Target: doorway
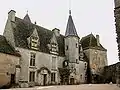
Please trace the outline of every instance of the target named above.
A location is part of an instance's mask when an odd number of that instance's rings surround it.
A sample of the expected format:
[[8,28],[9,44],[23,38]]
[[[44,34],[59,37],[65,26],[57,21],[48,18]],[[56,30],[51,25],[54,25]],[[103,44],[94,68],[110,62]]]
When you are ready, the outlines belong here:
[[15,84],[15,74],[11,74],[11,83],[12,85]]
[[70,84],[73,85],[74,83],[74,78],[70,78]]
[[47,74],[43,74],[43,84],[45,87],[47,80]]

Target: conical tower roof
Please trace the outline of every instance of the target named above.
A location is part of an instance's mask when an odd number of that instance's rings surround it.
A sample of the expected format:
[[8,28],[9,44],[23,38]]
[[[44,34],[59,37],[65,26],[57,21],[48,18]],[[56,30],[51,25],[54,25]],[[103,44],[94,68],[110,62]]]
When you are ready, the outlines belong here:
[[65,36],[69,36],[70,35],[74,36],[78,36],[77,33],[73,20],[71,15],[71,11],[69,11],[69,16],[67,26]]

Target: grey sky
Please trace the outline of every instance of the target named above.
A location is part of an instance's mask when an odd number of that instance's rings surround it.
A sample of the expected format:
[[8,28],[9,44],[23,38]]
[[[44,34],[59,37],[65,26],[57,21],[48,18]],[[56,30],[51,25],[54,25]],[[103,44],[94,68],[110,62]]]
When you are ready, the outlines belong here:
[[[89,34],[92,32],[94,35],[99,34],[100,36],[100,41],[103,46],[108,50],[108,64],[110,64],[118,62],[118,55],[116,39],[114,16],[114,0],[71,0],[72,4],[71,2],[72,14],[73,18],[78,34],[80,37],[80,38]],[[36,21],[38,25],[42,26],[46,28],[51,29],[55,28],[55,27],[60,29],[61,34],[64,34],[66,29],[66,25],[68,18],[69,0],[3,0],[0,4],[0,12],[1,10],[0,17],[0,34],[2,34],[4,30],[5,25],[7,18],[7,13],[12,9],[16,11],[16,16],[23,18],[28,10],[29,15],[33,23]]]

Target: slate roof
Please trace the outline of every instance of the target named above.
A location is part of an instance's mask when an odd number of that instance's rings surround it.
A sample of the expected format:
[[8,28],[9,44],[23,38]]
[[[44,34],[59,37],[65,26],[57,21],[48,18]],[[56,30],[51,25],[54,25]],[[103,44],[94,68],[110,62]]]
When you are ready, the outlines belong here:
[[[27,22],[23,19],[21,19],[17,17],[15,18],[15,22],[12,23],[12,25],[14,29],[14,33],[15,43],[17,47],[26,48],[26,49],[30,49],[27,41],[27,38],[30,37],[33,32],[33,31],[35,27],[38,33],[40,45],[39,46],[39,51],[47,53],[49,53],[48,43],[49,44],[50,44],[50,40],[52,37],[53,33],[52,31],[42,27],[34,24],[30,22]],[[64,48],[64,37],[63,35],[59,35],[61,36],[57,37],[57,41],[59,45],[58,44],[59,48],[59,53],[58,51],[59,55],[65,56],[63,55],[65,55]]]
[[74,35],[74,36],[78,36],[77,33],[73,20],[71,14],[71,10],[70,13],[68,20],[66,31],[65,36]]
[[15,50],[11,45],[10,46],[6,40],[6,38],[4,36],[0,35],[0,52],[12,55],[19,56],[20,56],[19,52],[18,54],[16,50],[15,52]]
[[106,51],[106,50],[100,43],[100,46],[97,45],[97,39],[95,38],[93,34],[90,34],[86,36],[81,39],[80,43],[81,43],[84,50],[86,49],[93,48],[102,50]]

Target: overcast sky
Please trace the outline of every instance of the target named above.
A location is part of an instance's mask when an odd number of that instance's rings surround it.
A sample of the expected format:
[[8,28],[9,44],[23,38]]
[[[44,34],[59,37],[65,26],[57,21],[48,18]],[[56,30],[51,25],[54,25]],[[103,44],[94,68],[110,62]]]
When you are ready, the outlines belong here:
[[[89,34],[92,32],[94,35],[99,34],[100,36],[100,41],[103,46],[107,49],[108,60],[108,64],[112,64],[118,62],[118,53],[116,39],[114,13],[114,0],[71,0],[72,17],[76,27],[78,35],[80,36],[80,38]],[[69,0],[2,0],[2,2],[0,4],[0,34],[3,34],[4,29],[8,14],[8,12],[12,9],[16,11],[16,16],[22,18],[24,17],[28,9],[28,13],[33,23],[36,21],[38,25],[39,25],[52,30],[55,27],[60,29],[60,33],[64,35],[68,18],[69,12],[68,14],[69,8]]]

